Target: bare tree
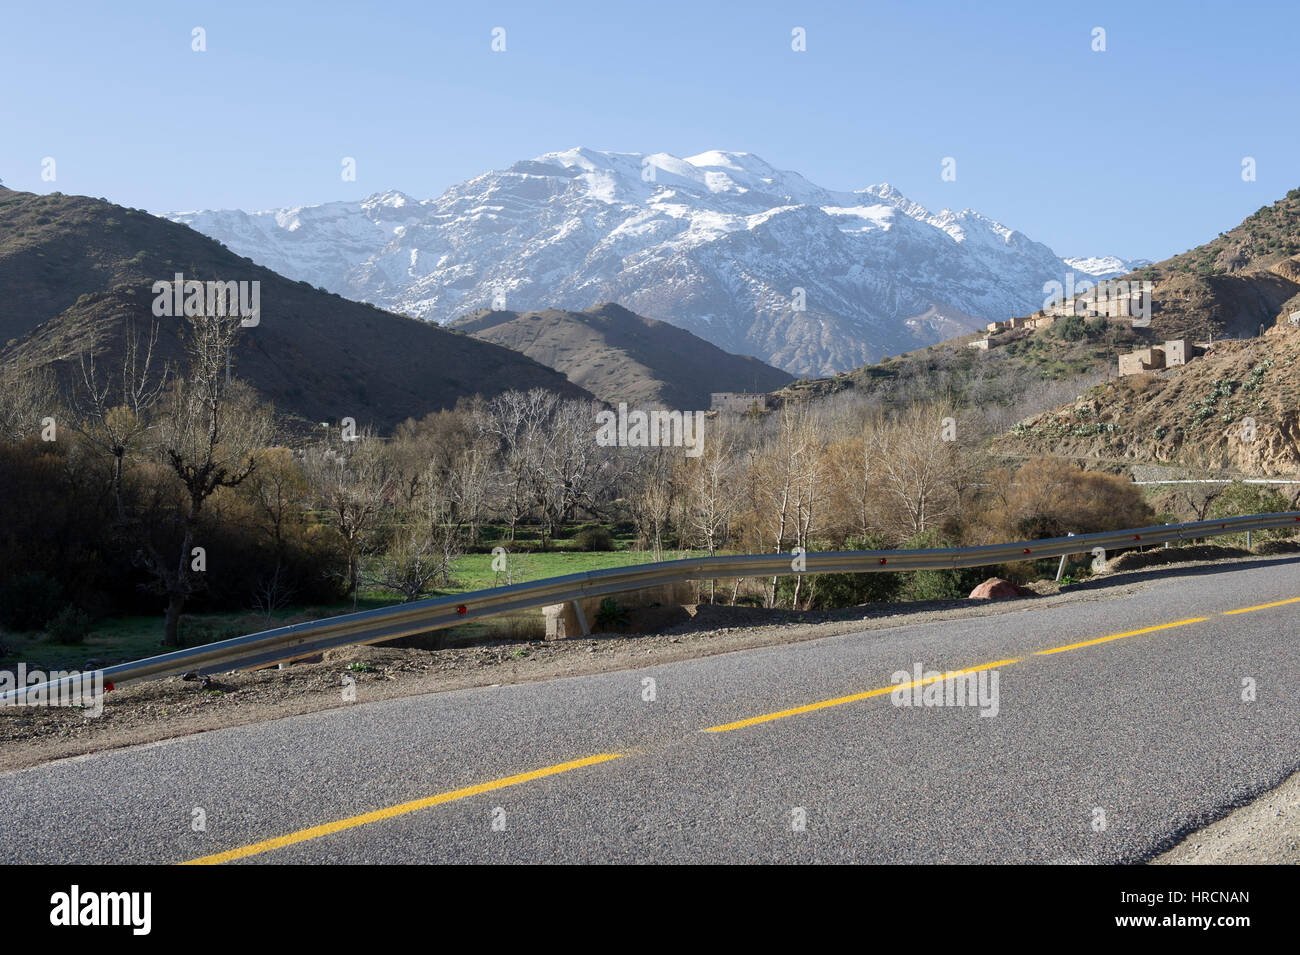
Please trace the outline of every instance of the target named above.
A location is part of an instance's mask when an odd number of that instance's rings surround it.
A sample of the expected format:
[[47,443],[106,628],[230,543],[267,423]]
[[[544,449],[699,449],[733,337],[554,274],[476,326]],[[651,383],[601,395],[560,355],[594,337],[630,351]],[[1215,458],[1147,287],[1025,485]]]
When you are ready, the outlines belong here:
[[677,457],[670,448],[627,449],[627,457],[635,462],[631,469],[635,483],[629,494],[629,505],[641,540],[651,550],[654,561],[662,560],[664,551],[664,539],[677,495],[675,464]]
[[21,371],[0,365],[0,436],[0,440],[18,441],[40,432],[44,418],[51,417],[58,421],[61,404],[54,376],[46,367]]
[[549,439],[547,425],[559,400],[557,396],[542,389],[533,389],[527,392],[511,391],[497,396],[487,403],[478,418],[482,433],[495,444],[501,465],[496,485],[500,493],[496,503],[499,511],[505,515],[509,528],[509,539],[513,542],[518,524],[533,513],[538,500],[545,497],[547,444]]
[[[687,462],[683,500],[683,522],[696,543],[701,544],[712,557],[725,542],[739,505],[734,479],[739,464],[734,447],[734,437],[726,426],[715,421],[712,437],[699,457]],[[710,581],[710,603],[716,600],[716,579]]]
[[917,405],[909,407],[874,431],[874,449],[877,456],[881,485],[894,525],[902,537],[909,538],[941,524],[954,513],[957,502],[956,483],[957,441],[947,437],[945,420],[952,418],[952,408],[945,404]]
[[148,337],[142,342],[133,319],[127,318],[123,336],[123,357],[115,374],[101,374],[93,350],[83,352],[79,357],[81,388],[75,405],[81,432],[91,446],[109,457],[111,462],[110,488],[120,523],[126,520],[125,506],[122,498],[123,474],[127,459],[142,449],[152,424],[151,415],[165,391],[170,369],[163,367],[157,374],[153,374],[153,358],[158,336],[158,324],[152,323]]
[[305,471],[317,506],[329,514],[331,529],[340,541],[346,561],[345,575],[355,611],[358,604],[361,558],[380,525],[386,502],[396,489],[394,473],[382,442],[367,428],[354,440],[343,441],[339,448],[321,445],[309,449],[304,460]]
[[202,586],[195,564],[194,547],[204,505],[219,489],[238,487],[256,467],[252,449],[263,445],[269,436],[269,417],[258,410],[248,391],[228,386],[228,356],[241,324],[238,317],[193,317],[186,333],[188,377],[176,380],[166,396],[158,430],[162,457],[180,483],[183,493],[178,546],[173,553],[164,553],[147,537],[143,537],[138,559],[154,578],[155,588],[167,598],[164,632],[164,645],[180,646],[179,620],[187,599]]
[[[752,488],[757,496],[755,511],[761,536],[774,553],[779,553],[795,546],[806,546],[812,534],[820,475],[823,432],[817,421],[816,412],[802,404],[785,404],[771,420],[772,437],[755,455],[752,472],[755,478]],[[774,575],[769,582],[767,601],[769,606],[775,606],[778,577]]]

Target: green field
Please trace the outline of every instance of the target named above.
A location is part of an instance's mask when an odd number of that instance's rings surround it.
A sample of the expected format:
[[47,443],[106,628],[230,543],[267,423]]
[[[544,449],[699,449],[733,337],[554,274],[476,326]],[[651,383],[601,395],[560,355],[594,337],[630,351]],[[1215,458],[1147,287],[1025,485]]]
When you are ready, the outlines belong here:
[[[0,630],[0,666],[12,666],[21,661],[43,669],[84,669],[89,661],[101,666],[167,652],[161,644],[163,615],[155,616],[114,617],[97,620],[83,644],[57,644],[38,631],[18,633]],[[259,612],[219,612],[186,614],[182,621],[182,640],[186,646],[200,645],[292,623],[349,613],[354,609],[350,600],[330,605],[288,607],[272,615],[270,622]],[[604,552],[556,551],[513,554],[506,559],[514,583],[607,568],[620,567],[651,562],[651,553],[627,549]],[[525,638],[540,634],[541,614],[536,611],[466,624],[449,631],[446,638],[456,643],[497,637]],[[452,584],[429,596],[453,595],[508,584],[508,573],[493,571],[493,554],[468,554],[456,560]],[[357,605],[359,611],[398,603],[390,594],[362,587]],[[701,551],[673,551],[664,555],[667,560],[701,555]]]

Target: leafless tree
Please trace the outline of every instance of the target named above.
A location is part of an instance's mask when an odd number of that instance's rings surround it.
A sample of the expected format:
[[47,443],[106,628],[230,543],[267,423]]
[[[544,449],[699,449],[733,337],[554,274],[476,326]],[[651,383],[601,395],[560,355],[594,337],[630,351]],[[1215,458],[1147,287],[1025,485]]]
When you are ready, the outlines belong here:
[[395,475],[383,444],[370,429],[366,429],[353,440],[343,441],[339,447],[322,444],[309,449],[304,460],[307,479],[317,506],[329,514],[331,529],[340,542],[346,562],[345,574],[355,610],[358,605],[361,557],[380,526],[387,501],[396,490]]
[[133,319],[128,317],[125,323],[122,360],[114,373],[104,374],[99,367],[93,350],[83,351],[79,357],[81,385],[75,405],[81,432],[91,445],[111,460],[110,486],[119,521],[125,520],[122,486],[123,471],[128,457],[141,450],[151,425],[152,412],[164,394],[170,371],[166,366],[155,371],[153,361],[159,331],[157,322],[152,323],[147,337],[142,341]]
[[179,548],[169,554],[161,551],[149,537],[142,537],[138,559],[154,578],[155,588],[167,598],[164,632],[164,645],[179,646],[179,620],[187,599],[202,585],[194,567],[193,552],[204,504],[221,489],[238,487],[255,468],[254,449],[265,445],[270,431],[269,414],[258,406],[248,389],[227,385],[227,359],[240,327],[239,317],[195,317],[189,323],[185,342],[188,361],[187,377],[177,379],[165,396],[157,430],[161,456],[181,485],[183,501],[180,518]]
[[0,440],[18,441],[41,431],[43,418],[60,419],[61,404],[54,375],[46,367],[21,371],[7,367],[0,367]]
[[941,524],[954,513],[958,498],[956,490],[957,440],[946,439],[945,420],[954,417],[948,405],[916,405],[909,407],[874,431],[873,443],[879,464],[880,483],[895,526],[902,537],[909,538]]
[[[740,464],[736,453],[733,429],[719,421],[715,421],[710,438],[700,456],[686,462],[682,514],[682,519],[693,540],[713,556],[726,541],[734,518],[739,508],[735,475]],[[710,581],[710,603],[716,600],[716,579]]]

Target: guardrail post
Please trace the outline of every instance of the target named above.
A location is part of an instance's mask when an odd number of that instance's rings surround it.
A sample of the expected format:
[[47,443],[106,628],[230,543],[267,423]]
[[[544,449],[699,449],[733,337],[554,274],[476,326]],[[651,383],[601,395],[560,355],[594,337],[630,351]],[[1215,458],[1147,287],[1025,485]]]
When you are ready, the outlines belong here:
[[582,634],[584,636],[589,636],[591,632],[584,612],[581,603],[581,599],[576,599],[571,602]]
[[[1062,578],[1063,572],[1068,555],[1062,554],[1060,560],[1055,579],[1055,581],[1059,583]],[[1076,535],[1072,532],[1068,532],[1068,536],[1072,537]]]
[[1246,533],[1247,539],[1247,548],[1249,551],[1252,547],[1252,532],[1248,529]]

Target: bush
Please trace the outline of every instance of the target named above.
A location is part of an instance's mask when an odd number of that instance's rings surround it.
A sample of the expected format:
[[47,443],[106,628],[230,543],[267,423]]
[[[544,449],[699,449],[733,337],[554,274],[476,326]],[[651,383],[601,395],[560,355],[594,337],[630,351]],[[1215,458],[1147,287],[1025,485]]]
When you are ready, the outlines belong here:
[[83,644],[91,629],[91,617],[76,606],[66,606],[46,624],[45,631],[49,640],[55,643],[69,645]]
[[62,603],[62,590],[58,582],[42,572],[28,572],[11,577],[0,584],[0,624],[15,631],[41,630],[60,611]]
[[[903,584],[899,574],[884,572],[866,572],[862,573],[833,573],[814,575],[807,584],[811,609],[833,609],[894,600],[898,595]],[[851,538],[845,541],[845,549],[867,551],[888,549],[882,539],[874,537],[861,538]],[[790,581],[789,591],[792,596],[794,578],[782,578],[781,584]]]
[[[970,567],[929,571],[913,571],[905,575],[902,587],[903,599],[916,601],[962,599],[967,597],[973,589],[990,576],[994,568],[986,567]],[[916,536],[907,541],[903,548],[909,550],[953,547],[957,545],[933,529]]]
[[585,528],[576,534],[574,540],[574,549],[587,552],[610,551],[615,549],[613,537],[607,528],[597,526]]
[[1053,324],[1053,329],[1057,336],[1067,341],[1079,341],[1087,336],[1087,327],[1084,317],[1077,315],[1069,315]]
[[900,574],[869,572],[865,573],[832,573],[816,575],[811,580],[811,609],[833,609],[871,603],[890,601],[896,597],[901,588]]
[[628,618],[626,610],[620,606],[614,598],[606,597],[601,602],[596,614],[596,624],[603,629],[613,629],[625,625]]

